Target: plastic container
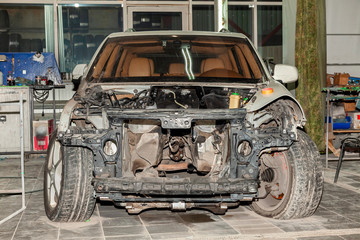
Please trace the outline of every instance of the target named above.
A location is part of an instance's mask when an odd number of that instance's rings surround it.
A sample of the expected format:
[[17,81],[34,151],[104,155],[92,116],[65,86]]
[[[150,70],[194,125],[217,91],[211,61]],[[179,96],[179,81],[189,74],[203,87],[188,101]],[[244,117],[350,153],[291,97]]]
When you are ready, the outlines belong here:
[[[341,122],[333,122],[333,130],[342,129],[349,129],[351,126],[352,120],[350,116],[346,116],[346,117],[344,120],[343,118]],[[325,123],[327,123],[327,117],[325,117]],[[330,121],[328,122],[332,123],[332,120],[330,116]]]
[[10,70],[7,76],[7,85],[10,86],[15,86],[15,82],[13,76],[13,74],[11,72]]
[[239,108],[240,104],[240,97],[239,93],[233,93],[230,95],[229,108],[230,109],[234,109]]

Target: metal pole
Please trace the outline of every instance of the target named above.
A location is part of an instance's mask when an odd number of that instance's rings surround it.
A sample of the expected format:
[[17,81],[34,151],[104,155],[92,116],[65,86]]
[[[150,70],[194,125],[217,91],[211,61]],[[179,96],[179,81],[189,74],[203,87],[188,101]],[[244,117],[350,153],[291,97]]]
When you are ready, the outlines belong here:
[[55,95],[55,88],[53,88],[53,131],[55,130],[56,126],[56,110]]
[[54,0],[53,3],[53,11],[54,19],[53,17],[54,25],[54,50],[55,58],[57,62],[58,66],[59,64],[59,48],[58,29],[58,14],[57,9],[58,3],[57,5],[57,0]]
[[329,96],[330,92],[328,88],[327,91],[326,97],[327,105],[327,118],[326,125],[327,123],[326,128],[326,168],[328,168],[328,156],[329,134],[330,115],[330,111],[329,107],[330,109],[329,102]]
[[25,208],[25,190],[24,171],[24,123],[23,104],[23,94],[24,93],[20,92],[20,137],[21,155],[21,173],[22,191],[22,208]]
[[215,0],[215,31],[219,31],[224,28],[227,29],[228,29],[228,1],[226,0]]
[[253,41],[256,48],[257,49],[259,49],[258,42],[258,10],[257,12],[258,8],[258,5],[257,0],[254,0],[253,13]]

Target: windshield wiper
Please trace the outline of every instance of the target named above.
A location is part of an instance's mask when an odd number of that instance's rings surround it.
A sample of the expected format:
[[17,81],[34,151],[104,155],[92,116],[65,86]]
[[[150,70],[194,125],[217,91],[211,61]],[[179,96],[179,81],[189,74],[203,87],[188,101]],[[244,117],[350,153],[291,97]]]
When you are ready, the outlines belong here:
[[190,81],[195,79],[195,77],[192,71],[192,61],[191,56],[189,51],[190,45],[188,44],[183,44],[181,47],[181,51],[183,55],[185,62],[185,71]]

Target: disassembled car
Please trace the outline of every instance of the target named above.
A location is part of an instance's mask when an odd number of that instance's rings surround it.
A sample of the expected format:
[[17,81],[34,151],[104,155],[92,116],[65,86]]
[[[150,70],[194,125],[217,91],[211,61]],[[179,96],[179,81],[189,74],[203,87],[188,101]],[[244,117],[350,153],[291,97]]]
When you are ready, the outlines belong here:
[[283,84],[297,81],[298,76],[297,69],[291,66],[275,65],[273,77],[249,39],[241,34],[225,32],[218,33],[202,32],[129,32],[112,34],[106,38],[95,54],[88,66],[82,65],[78,67],[83,75],[78,91],[63,109],[57,130],[50,141],[44,179],[44,199],[47,216],[53,221],[83,221],[91,217],[97,199],[111,201],[117,206],[125,207],[129,213],[138,213],[147,208],[168,208],[174,210],[184,210],[194,208],[204,208],[220,214],[226,212],[227,208],[238,206],[241,201],[250,201],[254,211],[263,216],[281,219],[291,219],[312,216],[320,201],[323,188],[322,166],[316,145],[303,130],[306,120],[303,109]]

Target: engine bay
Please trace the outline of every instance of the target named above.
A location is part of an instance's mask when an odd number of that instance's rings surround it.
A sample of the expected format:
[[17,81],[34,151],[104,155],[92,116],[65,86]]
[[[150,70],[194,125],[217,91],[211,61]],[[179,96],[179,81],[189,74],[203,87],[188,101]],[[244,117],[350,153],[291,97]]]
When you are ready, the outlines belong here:
[[86,89],[84,97],[76,96],[76,99],[84,103],[88,103],[92,106],[98,106],[123,109],[228,109],[229,107],[230,96],[236,93],[239,97],[239,108],[243,107],[251,98],[258,89],[252,88],[241,88],[213,87],[191,86],[193,87],[175,86],[167,86],[135,87],[124,89],[114,89],[104,90],[99,86]]
[[[236,94],[239,108],[243,107],[251,98],[258,89],[252,88],[206,87],[200,86],[168,86],[132,87],[124,89],[118,88],[104,88],[96,86],[86,89],[84,97],[76,96],[75,100],[79,101],[84,107],[75,109],[79,118],[84,115],[88,120],[84,122],[91,122],[92,116],[100,113],[97,109],[107,109],[108,127],[114,131],[121,125],[122,129],[122,147],[118,142],[115,137],[105,142],[102,148],[103,158],[115,158],[119,148],[121,148],[121,157],[127,160],[122,162],[122,175],[129,177],[140,176],[165,177],[174,173],[182,173],[199,176],[217,176],[221,177],[229,173],[229,142],[230,126],[229,121],[220,118],[211,119],[183,120],[177,117],[162,119],[147,118],[141,119],[124,119],[119,123],[119,118],[111,114],[128,110],[193,110],[196,117],[196,109],[210,109],[214,110],[229,109],[232,94]],[[105,161],[102,171],[99,175],[103,176],[106,171],[109,176],[113,176],[110,161]],[[88,129],[99,128],[86,123]]]

